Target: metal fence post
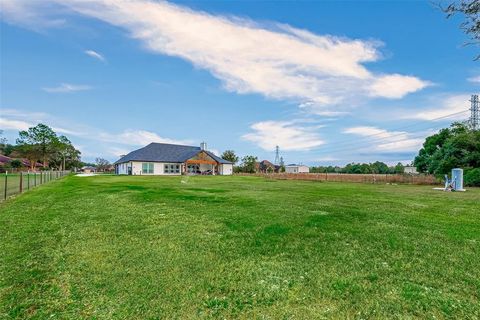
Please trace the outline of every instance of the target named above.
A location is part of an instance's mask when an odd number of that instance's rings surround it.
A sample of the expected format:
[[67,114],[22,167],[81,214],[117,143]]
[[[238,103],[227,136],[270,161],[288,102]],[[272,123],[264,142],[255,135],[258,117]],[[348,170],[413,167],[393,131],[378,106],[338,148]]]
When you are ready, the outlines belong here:
[[6,200],[7,196],[7,181],[8,173],[9,172],[5,171],[4,189],[4,200]]
[[23,189],[23,172],[20,172],[20,179],[19,188],[19,192],[22,193]]
[[30,182],[29,175],[30,177],[30,173],[28,170],[27,175],[27,185],[28,191],[30,188]]

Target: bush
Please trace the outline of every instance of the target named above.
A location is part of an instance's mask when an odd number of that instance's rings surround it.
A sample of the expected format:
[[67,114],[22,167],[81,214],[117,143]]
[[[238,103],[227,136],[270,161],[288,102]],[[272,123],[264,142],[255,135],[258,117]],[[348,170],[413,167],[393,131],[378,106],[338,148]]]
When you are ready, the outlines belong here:
[[476,169],[469,170],[465,175],[464,181],[466,186],[475,186],[480,187],[480,168],[474,168]]

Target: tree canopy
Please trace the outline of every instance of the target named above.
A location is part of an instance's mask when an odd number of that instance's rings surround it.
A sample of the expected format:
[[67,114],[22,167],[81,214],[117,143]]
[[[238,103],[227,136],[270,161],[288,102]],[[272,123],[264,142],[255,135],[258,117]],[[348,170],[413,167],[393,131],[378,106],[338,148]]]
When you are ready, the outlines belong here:
[[[447,14],[447,19],[455,15],[464,15],[464,21],[460,24],[460,28],[469,36],[471,41],[467,43],[476,45],[480,44],[480,0],[461,0],[450,3],[447,7],[442,7],[443,11]],[[480,54],[476,58],[477,61],[480,57]]]
[[233,150],[227,150],[222,153],[221,158],[231,162],[235,164],[239,161],[239,157],[237,156]]
[[433,174],[445,174],[450,172],[454,168],[459,167],[467,170],[480,167],[480,130],[474,130],[463,124],[459,123],[454,123],[450,128],[446,128],[435,134],[426,138],[423,147],[415,158],[414,163],[418,171]]
[[34,167],[36,162],[42,161],[44,168],[54,168],[63,170],[79,166],[80,156],[80,151],[76,149],[68,138],[62,135],[58,136],[54,130],[45,124],[40,123],[36,126],[19,132],[19,138],[16,140],[17,144],[14,148],[17,153],[29,160],[32,170]]

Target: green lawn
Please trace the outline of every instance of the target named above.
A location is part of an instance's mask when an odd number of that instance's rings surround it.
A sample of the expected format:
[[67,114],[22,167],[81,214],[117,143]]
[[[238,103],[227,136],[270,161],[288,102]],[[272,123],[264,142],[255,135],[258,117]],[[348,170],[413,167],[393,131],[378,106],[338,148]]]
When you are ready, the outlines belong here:
[[242,318],[246,319],[399,318],[427,318],[480,319],[480,189],[461,193],[443,193],[428,186],[388,185],[271,180],[253,177],[161,177],[115,176],[75,177],[71,176],[44,185],[0,204],[0,318],[71,319],[147,319]]

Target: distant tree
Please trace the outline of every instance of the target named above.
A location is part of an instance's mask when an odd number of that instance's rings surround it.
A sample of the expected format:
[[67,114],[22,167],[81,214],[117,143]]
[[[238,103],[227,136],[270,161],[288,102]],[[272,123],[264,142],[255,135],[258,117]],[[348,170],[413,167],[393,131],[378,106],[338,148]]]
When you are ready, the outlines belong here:
[[389,171],[388,165],[382,162],[378,161],[375,162],[371,164],[370,165],[372,172],[372,173],[383,174],[387,174]]
[[110,165],[110,162],[108,160],[101,158],[97,158],[95,159],[96,167],[97,171],[101,171],[102,172],[108,169]]
[[55,156],[53,159],[53,161],[59,169],[63,170],[75,168],[80,166],[80,156],[81,152],[74,147],[71,142],[68,138],[62,135],[63,136],[59,136],[55,144]]
[[23,163],[19,160],[17,159],[13,159],[15,160],[10,161],[10,167],[13,168],[17,169],[23,167]]
[[[470,38],[471,42],[466,43],[471,44],[478,45],[480,42],[480,0],[461,0],[452,2],[446,7],[440,6],[447,15],[447,19],[455,15],[463,15],[465,19],[460,25],[460,27]],[[474,59],[477,60],[480,58],[480,54]]]
[[249,155],[242,157],[242,168],[245,173],[254,173],[256,169],[256,167],[257,157]]
[[55,151],[55,147],[58,143],[58,139],[56,134],[51,128],[44,124],[39,123],[37,126],[29,128],[28,130],[19,132],[19,137],[17,140],[17,144],[19,145],[21,152],[25,154],[25,157],[30,157],[29,160],[33,160],[33,158],[36,158],[34,162],[41,158],[44,168],[46,168],[51,155],[53,155]]
[[399,162],[394,168],[394,173],[399,174],[403,174],[404,172],[404,168],[403,164]]
[[234,164],[235,164],[239,161],[239,157],[237,156],[233,150],[227,150],[222,153],[221,158],[231,162]]
[[445,174],[450,172],[452,168],[458,167],[466,169],[480,167],[480,130],[474,130],[461,123],[453,123],[451,127],[440,130],[437,134],[427,137],[423,145],[423,147],[415,158],[414,164],[419,172],[424,172],[434,174]]

